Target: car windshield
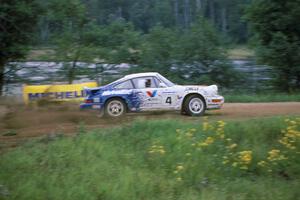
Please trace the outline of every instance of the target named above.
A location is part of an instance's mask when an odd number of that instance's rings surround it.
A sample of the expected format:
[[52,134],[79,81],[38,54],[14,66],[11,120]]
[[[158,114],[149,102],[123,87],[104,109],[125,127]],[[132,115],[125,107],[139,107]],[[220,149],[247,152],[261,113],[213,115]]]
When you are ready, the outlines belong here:
[[175,85],[175,84],[170,81],[164,77],[162,75],[158,74],[158,78],[164,82],[168,87],[171,87]]

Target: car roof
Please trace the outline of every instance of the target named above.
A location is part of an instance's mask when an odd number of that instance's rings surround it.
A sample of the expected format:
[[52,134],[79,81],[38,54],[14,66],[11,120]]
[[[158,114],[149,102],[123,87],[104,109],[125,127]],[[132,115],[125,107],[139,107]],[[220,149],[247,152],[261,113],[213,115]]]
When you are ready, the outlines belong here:
[[117,80],[107,85],[114,85],[124,81],[131,80],[129,79],[142,77],[149,76],[156,76],[160,74],[156,72],[147,72],[145,73],[136,73],[124,76],[124,77]]
[[127,75],[123,78],[125,79],[129,79],[141,77],[148,76],[156,76],[159,74],[156,72],[147,72],[145,73],[138,73]]

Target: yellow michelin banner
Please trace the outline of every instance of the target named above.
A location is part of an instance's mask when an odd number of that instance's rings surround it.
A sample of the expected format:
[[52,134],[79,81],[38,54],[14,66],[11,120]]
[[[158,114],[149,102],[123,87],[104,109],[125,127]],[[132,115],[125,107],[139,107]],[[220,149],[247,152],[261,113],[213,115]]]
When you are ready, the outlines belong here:
[[25,104],[28,104],[29,102],[41,99],[47,99],[57,101],[79,101],[83,100],[85,95],[84,91],[84,87],[88,87],[90,88],[97,87],[97,83],[95,82],[88,82],[84,83],[77,84],[55,85],[24,85],[23,88],[23,97]]

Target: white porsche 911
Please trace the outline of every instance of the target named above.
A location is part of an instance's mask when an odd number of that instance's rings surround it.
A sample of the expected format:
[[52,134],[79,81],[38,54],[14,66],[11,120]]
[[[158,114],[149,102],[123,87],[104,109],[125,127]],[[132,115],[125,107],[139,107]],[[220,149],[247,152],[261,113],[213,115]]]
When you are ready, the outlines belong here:
[[220,109],[224,102],[224,98],[218,94],[218,89],[216,85],[206,86],[190,85],[184,86],[175,84],[170,81],[158,73],[152,72],[147,73],[140,73],[128,75],[107,85],[96,88],[85,88],[86,96],[84,103],[79,106],[83,109],[87,108],[98,109],[104,112],[107,116],[116,117],[120,116],[130,111],[135,112],[157,110],[179,110],[181,113],[193,116],[200,116],[204,114],[205,110],[210,109]]

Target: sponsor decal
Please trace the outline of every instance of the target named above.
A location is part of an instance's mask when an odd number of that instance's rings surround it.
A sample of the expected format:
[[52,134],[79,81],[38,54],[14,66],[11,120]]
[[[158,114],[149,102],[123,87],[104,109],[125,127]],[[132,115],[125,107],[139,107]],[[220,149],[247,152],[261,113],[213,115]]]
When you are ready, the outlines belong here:
[[147,93],[147,96],[151,97],[155,97],[157,93],[157,90],[152,91],[154,92],[149,91],[145,92]]
[[24,85],[23,88],[23,97],[25,104],[28,104],[29,102],[41,99],[46,99],[56,101],[82,101],[84,98],[86,94],[85,95],[84,87],[97,87],[97,83],[95,82],[90,82],[86,83],[77,84],[57,85]]
[[118,90],[104,91],[102,94],[102,96],[117,95],[127,95],[133,92],[131,91],[133,90],[129,90],[127,89],[125,90]]
[[28,93],[28,97],[29,101],[36,100],[41,98],[58,99],[66,99],[77,98],[81,98],[85,96],[85,92],[83,90],[81,91],[73,91],[59,92],[55,92],[37,93]]
[[197,87],[188,87],[184,90],[187,91],[198,91],[199,88]]

